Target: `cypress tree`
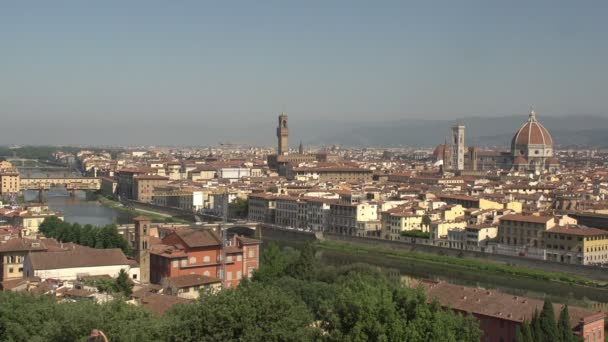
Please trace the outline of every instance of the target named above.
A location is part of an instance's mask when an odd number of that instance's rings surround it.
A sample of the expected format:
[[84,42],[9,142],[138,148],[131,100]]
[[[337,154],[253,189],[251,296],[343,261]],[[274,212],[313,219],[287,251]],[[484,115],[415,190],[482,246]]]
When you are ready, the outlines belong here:
[[518,327],[516,331],[515,342],[529,342],[526,338],[523,332],[524,326],[526,326],[526,325],[525,321],[521,326]]
[[537,341],[544,341],[551,342],[558,341],[559,336],[553,306],[549,300],[545,300],[541,313],[539,318],[541,331],[542,331],[543,339],[537,339]]
[[542,330],[540,324],[540,319],[539,314],[537,309],[536,308],[531,321],[531,329],[532,337],[533,341],[544,341],[543,336]]
[[558,322],[557,329],[558,327],[559,338],[561,342],[574,342],[575,340],[572,332],[572,328],[570,324],[570,319],[567,305],[561,310]]
[[529,342],[534,342],[534,338],[533,336],[531,327],[529,323],[525,322],[524,323],[522,326],[522,332],[524,340],[524,341]]

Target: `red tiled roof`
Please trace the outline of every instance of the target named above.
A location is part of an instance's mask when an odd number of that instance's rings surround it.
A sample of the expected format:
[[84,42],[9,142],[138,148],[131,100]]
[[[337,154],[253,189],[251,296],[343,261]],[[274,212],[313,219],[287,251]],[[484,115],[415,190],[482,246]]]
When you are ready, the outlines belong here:
[[584,236],[595,236],[608,235],[608,231],[596,228],[585,228],[577,226],[560,226],[547,230],[546,233],[552,233],[569,235]]
[[554,218],[553,216],[543,216],[527,215],[511,214],[509,215],[505,215],[498,220],[503,221],[510,221],[525,222],[542,223],[544,224],[548,222]]
[[[515,296],[497,291],[479,288],[467,287],[441,282],[423,282],[422,284],[427,290],[430,299],[436,299],[442,306],[451,308],[459,311],[466,312],[518,322],[529,321],[536,310],[540,312],[543,306],[543,301],[531,298]],[[570,306],[569,311],[571,324],[574,328],[584,319],[588,320],[592,318],[602,319],[605,314],[580,307]],[[559,315],[563,306],[559,304],[554,304],[554,314]]]
[[219,236],[213,231],[208,229],[202,230],[183,229],[181,230],[176,230],[175,234],[191,248],[202,247],[217,246],[221,246],[221,240]]
[[171,285],[176,287],[181,288],[197,286],[211,284],[221,283],[221,280],[217,278],[208,276],[193,274],[185,275],[170,278],[169,281]]
[[70,268],[103,266],[116,265],[128,265],[129,263],[126,257],[120,249],[105,249],[83,248],[73,250],[58,252],[46,252],[32,253],[28,255],[30,259],[32,266],[35,270],[44,270]]

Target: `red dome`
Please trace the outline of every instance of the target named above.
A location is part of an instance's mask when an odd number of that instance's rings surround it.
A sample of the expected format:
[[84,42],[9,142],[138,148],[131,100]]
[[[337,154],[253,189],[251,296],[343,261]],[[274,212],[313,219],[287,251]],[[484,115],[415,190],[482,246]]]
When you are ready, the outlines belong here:
[[514,160],[514,165],[527,165],[528,163],[528,161],[524,158],[521,156],[517,156]]
[[536,119],[534,111],[531,111],[529,119],[518,131],[515,135],[512,140],[512,147],[514,148],[518,145],[553,145],[553,141],[551,136],[546,128],[540,123]]
[[443,158],[443,156],[446,146],[445,144],[440,144],[434,149],[433,153],[433,157],[436,158]]

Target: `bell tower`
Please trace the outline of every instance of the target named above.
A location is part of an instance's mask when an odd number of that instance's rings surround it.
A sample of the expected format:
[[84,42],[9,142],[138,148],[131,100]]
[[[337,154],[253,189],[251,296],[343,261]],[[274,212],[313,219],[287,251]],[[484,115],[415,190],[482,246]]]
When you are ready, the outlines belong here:
[[460,171],[464,170],[465,140],[465,126],[459,123],[452,127],[452,133],[453,141],[452,139],[453,153],[453,169]]
[[136,257],[140,267],[140,277],[139,281],[143,284],[148,284],[150,281],[150,256],[149,233],[151,220],[148,218],[143,216],[134,217],[135,225],[134,238],[135,242],[134,251],[134,256]]
[[288,137],[289,133],[288,128],[288,116],[282,112],[278,119],[277,135],[278,141],[278,148],[277,155],[287,155],[289,151],[289,146]]

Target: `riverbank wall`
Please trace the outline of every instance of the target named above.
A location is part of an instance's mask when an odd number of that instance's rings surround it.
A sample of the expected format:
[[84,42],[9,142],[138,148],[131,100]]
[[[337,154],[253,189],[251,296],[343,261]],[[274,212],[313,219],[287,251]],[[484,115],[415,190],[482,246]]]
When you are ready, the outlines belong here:
[[587,278],[602,282],[608,282],[608,269],[594,266],[587,266],[557,263],[548,261],[512,256],[455,249],[412,243],[404,241],[394,241],[379,239],[358,237],[342,235],[324,233],[321,239],[332,241],[344,242],[356,245],[376,246],[379,247],[403,250],[412,252],[427,253],[439,255],[481,260],[551,272],[559,272]]

